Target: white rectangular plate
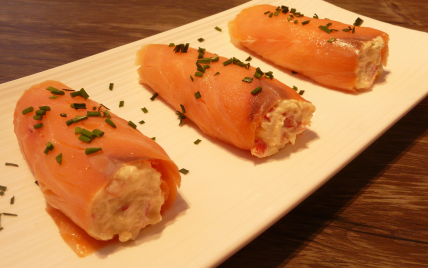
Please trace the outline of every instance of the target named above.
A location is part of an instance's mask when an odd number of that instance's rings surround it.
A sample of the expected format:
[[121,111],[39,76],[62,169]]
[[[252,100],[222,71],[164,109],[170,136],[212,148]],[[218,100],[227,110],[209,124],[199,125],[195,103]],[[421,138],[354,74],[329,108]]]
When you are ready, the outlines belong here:
[[[254,238],[293,208],[335,174],[427,95],[428,73],[427,50],[428,34],[393,26],[362,16],[365,26],[377,28],[390,34],[390,58],[384,75],[369,92],[353,94],[327,89],[282,69],[278,69],[253,56],[252,65],[274,73],[275,77],[286,84],[305,90],[304,97],[317,106],[312,125],[298,140],[294,146],[288,145],[276,155],[260,160],[243,151],[208,137],[189,121],[180,127],[174,110],[160,99],[150,101],[152,91],[138,84],[134,63],[135,53],[142,45],[152,43],[189,42],[192,47],[202,46],[209,51],[227,57],[247,58],[248,54],[234,47],[229,41],[227,22],[245,7],[263,3],[292,6],[305,14],[316,14],[352,24],[358,15],[317,0],[294,1],[254,1],[210,17],[88,58],[0,85],[1,158],[2,162],[18,163],[20,168],[0,165],[0,184],[9,188],[0,199],[0,212],[17,213],[18,217],[1,217],[3,229],[0,233],[1,267],[121,267],[205,267],[217,265]],[[167,212],[162,222],[143,230],[138,240],[106,248],[86,258],[78,258],[62,239],[53,221],[45,211],[45,201],[19,150],[13,130],[13,112],[16,102],[26,88],[46,80],[58,80],[75,89],[84,87],[93,99],[104,104],[125,119],[137,122],[144,119],[146,123],[137,128],[148,136],[154,137],[180,168],[187,168],[191,172],[183,177],[178,199],[172,210]],[[8,202],[13,195],[17,199],[12,207]],[[126,101],[124,108],[117,108],[120,100]],[[114,82],[114,91],[108,90],[109,82]],[[146,107],[150,113],[143,114],[141,107]],[[192,143],[197,139],[203,140],[198,146]],[[197,41],[201,36],[206,40],[202,44]],[[215,26],[222,28],[223,32],[215,31]]]

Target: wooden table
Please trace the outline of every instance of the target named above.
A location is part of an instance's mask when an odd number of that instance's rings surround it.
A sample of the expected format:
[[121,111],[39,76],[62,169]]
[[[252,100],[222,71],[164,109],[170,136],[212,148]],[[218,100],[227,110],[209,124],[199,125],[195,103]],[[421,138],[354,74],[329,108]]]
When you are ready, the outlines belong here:
[[[345,266],[360,267],[419,267],[428,264],[428,97],[321,188],[255,240],[224,262],[220,267],[341,267]],[[165,0],[142,4],[136,0],[122,1],[80,0],[66,1],[44,0],[1,0],[0,5],[0,83],[6,82],[70,62],[159,33],[222,11],[246,2],[245,0],[213,1],[175,1]],[[328,2],[363,15],[404,27],[428,32],[428,4],[421,0],[378,0],[375,5],[370,0],[328,0]]]

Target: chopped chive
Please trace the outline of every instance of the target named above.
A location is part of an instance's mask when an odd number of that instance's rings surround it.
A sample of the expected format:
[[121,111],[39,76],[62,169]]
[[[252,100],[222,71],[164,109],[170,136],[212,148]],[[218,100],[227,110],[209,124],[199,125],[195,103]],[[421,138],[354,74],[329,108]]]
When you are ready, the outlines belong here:
[[108,117],[107,119],[106,117],[105,122],[114,128],[116,128],[116,125],[112,122],[114,121],[111,121]]
[[271,79],[272,80],[274,78],[273,73],[274,72],[270,71],[265,73],[265,77]]
[[298,74],[298,72],[292,70],[291,73],[294,74]]
[[362,19],[358,17],[355,21],[353,25],[356,26],[361,26],[362,25],[364,21]]
[[94,106],[93,105],[92,110],[96,111],[94,110],[97,110],[97,108],[98,107]]
[[123,107],[124,105],[124,101],[120,101],[119,106],[119,107]]
[[72,108],[77,109],[75,110],[82,109],[86,109],[86,104],[84,103],[71,103],[70,106]]
[[79,134],[80,134],[90,139],[96,138],[95,137],[95,136],[92,132],[82,128],[83,129],[81,129]]
[[187,53],[189,47],[189,43],[186,43],[182,49],[182,53]]
[[51,86],[50,86],[45,89],[49,91],[55,90],[59,90],[58,89]]
[[1,186],[0,184],[0,191],[6,191],[7,187],[5,186]]
[[89,143],[93,140],[92,139],[85,136],[81,134],[78,138],[80,140],[84,142]]
[[1,213],[2,215],[9,216],[19,216],[17,214],[7,213]]
[[218,62],[219,61],[219,57],[210,57],[210,61],[213,62]]
[[355,33],[355,26],[353,26],[352,31],[352,33]]
[[184,113],[182,113],[178,111],[176,113],[178,116],[180,120],[179,125],[183,124],[182,123],[182,120],[186,119],[186,115],[185,117]]
[[347,32],[351,31],[352,29],[352,28],[348,26],[348,28],[342,29],[342,31]]
[[36,115],[45,115],[46,113],[46,111],[44,110],[37,110],[36,113]]
[[128,125],[135,129],[137,128],[137,125],[131,121],[128,121]]
[[109,86],[109,90],[113,90],[113,88],[114,84],[112,83],[110,83]]
[[87,116],[90,117],[99,117],[101,113],[97,111],[87,111]]
[[108,110],[110,110],[110,109],[101,103],[100,102],[100,107],[97,109],[100,110],[101,108],[102,107],[103,107]]
[[53,150],[54,148],[53,144],[50,142],[49,141],[46,145],[46,147],[44,151],[45,154],[48,154],[48,152]]
[[203,69],[207,69],[211,67],[209,66],[211,65],[207,64],[203,66]]
[[183,168],[179,170],[180,173],[185,174],[185,175],[189,173],[190,172],[186,169]]
[[253,79],[252,77],[244,77],[246,78],[242,79],[242,81],[246,82],[251,83]]
[[332,43],[337,40],[335,39],[337,38],[331,38],[326,42]]
[[252,75],[256,78],[259,78],[264,75],[264,74],[258,66],[256,69],[256,71],[254,75]]
[[215,29],[218,31],[222,31],[222,29],[216,26]]
[[92,134],[99,138],[103,136],[104,134],[104,132],[98,129],[94,129],[92,132]]
[[259,85],[257,88],[252,91],[251,92],[252,95],[255,95],[259,93],[262,89],[261,85],[260,87]]
[[195,76],[200,77],[204,76],[203,75],[203,73],[201,72],[195,72]]
[[190,75],[190,79],[193,81],[194,81],[193,77],[191,76],[193,75]]
[[52,95],[54,96],[50,96],[49,99],[55,99],[59,96],[56,95]]
[[183,46],[183,44],[178,44],[180,45],[176,45],[173,51],[176,53],[179,53],[181,50]]
[[200,63],[205,64],[209,64],[211,62],[210,58],[201,58],[203,59],[199,59],[198,58],[197,63],[202,64]]
[[62,153],[61,153],[55,157],[57,163],[60,165],[62,164]]
[[19,167],[18,164],[16,164],[7,162],[6,161],[5,166],[12,166]]
[[196,39],[200,42],[203,42],[205,40],[202,38]]
[[294,13],[292,14],[296,13],[296,8],[291,8],[290,13]]
[[64,88],[61,90],[68,91],[74,91],[76,90],[70,89],[64,89]]
[[81,92],[80,91],[77,91],[70,93],[70,96],[74,98],[74,97],[81,96]]
[[13,205],[15,201],[15,196],[13,196],[10,201],[10,204]]
[[87,155],[95,153],[103,149],[100,147],[94,147],[92,148],[86,148],[85,150],[85,154]]
[[304,22],[303,20],[302,25],[305,25],[309,23],[311,21],[309,20],[305,21]]
[[202,141],[200,139],[196,139],[198,140],[194,141],[194,145],[195,143],[196,145],[200,143]]
[[252,57],[250,56],[244,61],[251,61],[252,59]]
[[233,61],[233,59],[230,59],[224,62],[223,63],[224,66],[231,64]]
[[75,123],[88,119],[88,116],[86,115],[84,116],[77,116],[73,119],[74,123]]
[[149,112],[148,111],[146,107],[144,107],[140,109],[145,113]]
[[39,185],[38,181],[35,181],[35,183],[38,187]]
[[155,140],[156,140],[156,137],[153,137],[150,139]]
[[196,99],[202,98],[201,97],[201,95],[199,91],[195,93],[194,94]]
[[145,122],[146,121],[143,120],[139,121],[139,124],[144,124]]
[[66,93],[64,91],[56,89],[52,89],[54,90],[50,90],[53,95],[63,95]]
[[51,111],[50,107],[48,106],[40,106],[39,109],[42,110],[47,111]]
[[65,113],[61,113],[60,116],[63,117],[67,117],[67,114]]
[[66,121],[66,125],[68,126],[74,123],[74,119],[70,119]]
[[180,104],[180,106],[182,110],[183,113],[186,113],[184,106],[185,105]]
[[82,129],[81,127],[76,127],[75,130],[75,135],[80,134]]
[[3,196],[4,194],[4,192],[2,191],[0,191],[0,196]]
[[43,116],[41,115],[34,115],[33,118],[35,120],[42,120],[43,118]]
[[274,16],[278,16],[280,12],[281,11],[276,11],[274,14]]
[[220,74],[221,73],[217,72],[213,75],[215,76]]
[[270,11],[268,11],[264,13],[265,15],[270,13]]
[[34,111],[34,108],[31,106],[27,108],[22,111],[23,116],[24,115],[33,111]]
[[104,111],[102,111],[107,118],[111,118],[110,112],[106,110]]
[[39,123],[32,126],[36,129],[42,128],[43,127],[43,123]]
[[297,24],[298,22],[298,20],[294,20],[294,24]]
[[305,91],[304,90],[300,90],[298,94],[301,95],[303,95]]
[[320,25],[318,28],[319,28],[327,33],[329,33],[333,32],[329,29],[327,28],[332,24],[330,23],[329,23],[325,26]]
[[150,100],[154,101],[152,100],[155,100],[158,95],[159,94],[155,92],[150,99]]
[[270,13],[269,16],[271,18],[272,18],[274,13]]
[[176,45],[174,43],[170,43],[169,46],[170,47],[174,47]]
[[318,19],[319,19],[318,15],[315,13],[313,17],[313,18]]
[[299,89],[295,86],[291,87],[293,88],[293,90],[297,91]]

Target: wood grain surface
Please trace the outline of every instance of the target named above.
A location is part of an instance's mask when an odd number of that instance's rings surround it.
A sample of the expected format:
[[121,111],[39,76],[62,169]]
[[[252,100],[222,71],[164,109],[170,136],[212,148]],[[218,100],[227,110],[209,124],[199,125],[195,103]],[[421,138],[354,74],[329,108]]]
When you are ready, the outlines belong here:
[[[252,242],[225,261],[220,267],[224,268],[233,267],[422,267],[428,264],[428,99],[426,98],[354,160],[306,200]],[[247,1],[242,0],[182,1],[130,1],[75,0],[71,1],[39,0],[0,0],[0,84],[70,62],[162,32],[228,9]],[[424,0],[380,0],[376,1],[362,0],[327,0],[333,4],[368,17],[407,28],[428,32],[428,2]]]

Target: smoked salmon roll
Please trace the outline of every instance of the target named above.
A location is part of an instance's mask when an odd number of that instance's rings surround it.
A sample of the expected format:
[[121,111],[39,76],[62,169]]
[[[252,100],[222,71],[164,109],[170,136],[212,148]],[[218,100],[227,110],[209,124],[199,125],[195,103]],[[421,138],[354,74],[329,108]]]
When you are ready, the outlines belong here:
[[[278,7],[267,5],[258,5],[242,10],[234,19],[228,23],[229,32],[232,43],[239,47],[243,47],[280,66],[299,73],[312,79],[323,85],[330,87],[347,91],[365,90],[371,87],[375,79],[383,73],[383,66],[387,66],[389,37],[387,33],[372,28],[356,26],[325,19],[307,17],[293,9],[284,6]],[[358,18],[354,24],[361,25],[362,21]]]
[[162,220],[162,213],[173,204],[181,181],[178,168],[158,144],[138,131],[133,123],[120,118],[95,101],[89,99],[85,90],[73,91],[64,84],[54,81],[47,81],[33,86],[25,91],[17,103],[14,115],[14,129],[22,152],[49,205],[61,211],[75,223],[93,237],[100,240],[109,240],[117,236],[121,242],[137,238],[141,229],[150,224],[154,224]]
[[315,106],[306,100],[294,90],[274,78],[271,72],[264,73],[260,68],[255,68],[235,58],[227,59],[208,52],[201,48],[197,50],[182,44],[172,47],[165,45],[153,44],[144,46],[137,52],[136,65],[139,65],[138,71],[140,83],[148,86],[177,110],[181,117],[187,117],[199,126],[202,131],[211,136],[245,150],[249,150],[254,155],[258,157],[265,157],[276,153],[289,142],[294,144],[297,134],[301,133],[309,124],[315,110]]

